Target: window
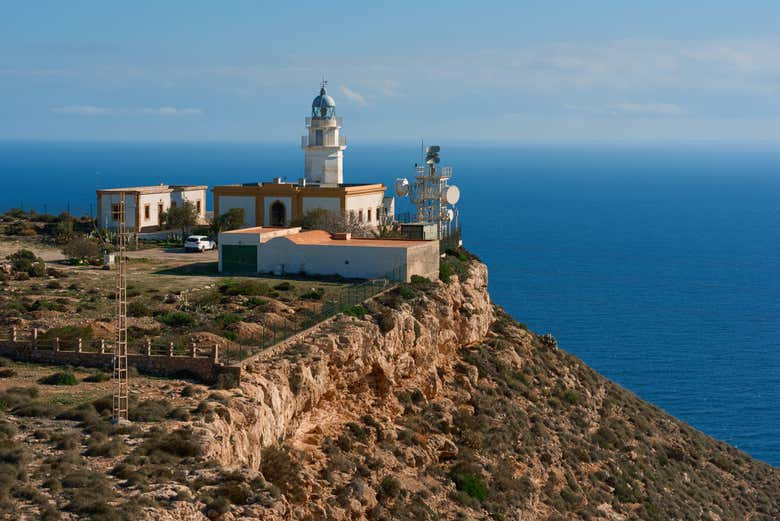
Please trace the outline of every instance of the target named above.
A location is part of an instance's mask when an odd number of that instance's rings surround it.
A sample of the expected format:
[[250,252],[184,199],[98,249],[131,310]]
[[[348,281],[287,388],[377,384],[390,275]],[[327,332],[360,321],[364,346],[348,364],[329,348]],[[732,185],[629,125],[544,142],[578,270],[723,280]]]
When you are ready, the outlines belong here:
[[144,218],[147,222],[150,218],[150,203],[149,205],[148,203],[144,205]]
[[358,211],[358,222],[362,223],[363,221],[363,210],[361,209],[359,210]]
[[114,221],[119,221],[121,218],[120,204],[118,203],[113,203],[111,207],[111,213],[113,222]]
[[199,215],[201,212],[201,200],[197,200],[196,203],[196,211]]
[[372,212],[371,208],[368,208],[367,211],[367,222],[369,222],[369,224],[372,220]]
[[157,218],[158,222],[158,226],[162,224],[162,215],[164,212],[164,203],[160,202],[157,207],[158,211]]
[[315,133],[315,140],[314,145],[319,146],[323,145],[323,131],[321,130],[316,130]]
[[378,222],[381,221],[382,211],[382,207],[377,207],[376,210],[376,218]]

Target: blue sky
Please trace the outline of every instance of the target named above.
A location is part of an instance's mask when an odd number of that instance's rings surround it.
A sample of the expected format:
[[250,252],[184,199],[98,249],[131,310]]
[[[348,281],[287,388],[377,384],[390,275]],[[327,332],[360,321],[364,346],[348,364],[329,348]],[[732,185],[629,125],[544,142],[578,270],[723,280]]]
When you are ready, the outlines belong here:
[[0,139],[160,141],[296,141],[322,74],[326,75],[349,139],[371,141],[441,140],[509,142],[755,140],[780,141],[780,7],[779,1],[612,1],[416,2],[397,1],[376,7],[367,2],[156,1],[0,1]]

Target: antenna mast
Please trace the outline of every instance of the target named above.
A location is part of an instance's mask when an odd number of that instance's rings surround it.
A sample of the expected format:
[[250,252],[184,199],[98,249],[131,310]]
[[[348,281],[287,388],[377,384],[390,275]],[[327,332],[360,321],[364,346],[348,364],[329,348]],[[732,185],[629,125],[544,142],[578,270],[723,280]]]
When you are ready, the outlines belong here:
[[118,250],[115,261],[117,271],[116,292],[117,315],[116,320],[116,339],[114,353],[114,370],[113,374],[114,386],[112,417],[114,424],[128,420],[128,393],[129,389],[128,378],[127,337],[127,269],[126,246],[127,237],[126,220],[126,194],[121,191],[119,205],[118,242]]

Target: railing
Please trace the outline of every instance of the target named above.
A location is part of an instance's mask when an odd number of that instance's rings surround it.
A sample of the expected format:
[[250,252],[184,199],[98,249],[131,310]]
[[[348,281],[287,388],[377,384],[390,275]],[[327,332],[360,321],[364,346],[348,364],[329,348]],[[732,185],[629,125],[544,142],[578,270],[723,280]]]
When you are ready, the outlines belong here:
[[[406,267],[402,265],[381,276],[342,287],[334,297],[322,302],[315,308],[305,312],[305,317],[301,322],[294,324],[286,320],[262,328],[261,333],[249,343],[231,342],[208,344],[193,341],[185,335],[173,341],[165,341],[146,339],[131,340],[128,344],[128,355],[206,358],[211,358],[216,363],[227,365],[235,364],[316,325],[369,299],[383,291],[389,289],[406,280]],[[0,330],[0,342],[15,344],[23,349],[47,350],[57,352],[86,353],[112,355],[114,347],[113,342],[99,339],[63,338],[48,338],[37,329],[23,330],[15,328]]]
[[341,127],[343,122],[343,118],[339,117],[331,118],[327,119],[307,117],[306,116],[305,121],[306,126],[312,126],[312,124],[318,127],[330,127],[337,126]]
[[346,136],[339,135],[337,142],[335,139],[330,139],[327,137],[323,137],[322,142],[316,142],[312,143],[307,135],[303,135],[301,138],[301,147],[316,146],[338,146],[346,146]]

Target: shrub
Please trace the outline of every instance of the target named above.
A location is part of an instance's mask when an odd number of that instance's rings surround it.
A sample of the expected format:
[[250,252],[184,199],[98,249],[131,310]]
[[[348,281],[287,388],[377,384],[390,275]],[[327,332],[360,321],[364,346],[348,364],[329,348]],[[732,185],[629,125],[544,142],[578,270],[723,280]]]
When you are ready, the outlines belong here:
[[304,293],[300,296],[301,299],[310,300],[321,300],[324,294],[324,290],[321,288],[313,288],[308,291]]
[[284,281],[274,286],[274,289],[280,291],[289,291],[292,287],[292,286],[289,281]]
[[402,488],[400,481],[393,476],[388,475],[380,482],[378,495],[381,500],[394,499],[400,495]]
[[42,260],[38,262],[34,263],[31,267],[27,272],[30,277],[34,277],[38,278],[47,276],[46,265]]
[[152,433],[152,437],[148,439],[135,450],[135,456],[146,456],[150,463],[161,463],[165,464],[176,463],[182,459],[201,456],[202,452],[201,446],[198,442],[192,429],[188,428],[184,428],[172,432],[168,434],[162,434],[160,430]]
[[108,381],[112,377],[107,373],[100,371],[98,371],[83,379],[84,382],[97,383]]
[[422,285],[429,284],[431,281],[427,278],[422,276],[416,275],[412,275],[411,278],[411,284],[418,285]]
[[185,327],[193,325],[195,323],[195,319],[193,315],[189,313],[181,311],[173,311],[162,314],[157,317],[157,320],[171,327]]
[[128,304],[127,310],[127,314],[132,317],[141,317],[150,316],[154,313],[147,304],[141,301],[133,301]]
[[406,284],[401,284],[398,289],[400,296],[405,300],[411,300],[417,297],[417,292],[413,288]]
[[271,292],[271,288],[265,283],[259,281],[248,279],[239,280],[231,279],[219,285],[219,289],[223,294],[230,295],[257,296],[263,296],[267,295]]
[[17,374],[15,370],[10,368],[4,368],[0,369],[0,378],[7,378],[15,376]]
[[135,406],[130,408],[129,415],[130,421],[151,422],[158,422],[164,420],[170,411],[170,406],[166,401],[160,400],[145,400]]
[[225,328],[241,321],[241,316],[235,313],[224,313],[217,316],[213,319],[215,323],[221,328]]
[[454,482],[458,490],[464,492],[469,496],[481,502],[487,500],[488,491],[487,486],[483,480],[477,475],[477,471],[474,466],[464,463],[457,463],[450,472],[450,477]]
[[100,246],[96,243],[84,237],[76,237],[67,242],[62,249],[63,254],[69,259],[81,262],[99,258],[101,254]]
[[36,300],[31,304],[27,305],[28,311],[57,311],[64,312],[68,309],[66,305],[61,301],[55,301],[43,299],[44,300]]
[[362,320],[367,313],[368,315],[368,310],[361,304],[357,304],[347,309],[342,312],[346,315],[356,317]]
[[38,383],[49,385],[77,385],[79,381],[72,372],[63,371],[65,372],[57,372],[50,375],[42,378],[38,380]]

